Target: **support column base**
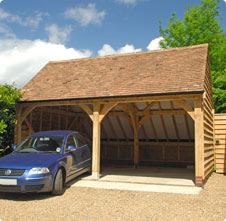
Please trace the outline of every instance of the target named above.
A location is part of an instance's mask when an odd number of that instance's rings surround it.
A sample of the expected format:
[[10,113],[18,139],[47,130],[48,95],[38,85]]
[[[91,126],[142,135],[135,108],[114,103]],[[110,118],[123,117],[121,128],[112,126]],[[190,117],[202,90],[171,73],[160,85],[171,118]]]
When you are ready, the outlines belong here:
[[92,172],[92,179],[97,180],[100,178],[100,173],[96,172]]
[[195,179],[195,185],[198,187],[202,187],[203,185],[203,177],[201,176],[196,176]]

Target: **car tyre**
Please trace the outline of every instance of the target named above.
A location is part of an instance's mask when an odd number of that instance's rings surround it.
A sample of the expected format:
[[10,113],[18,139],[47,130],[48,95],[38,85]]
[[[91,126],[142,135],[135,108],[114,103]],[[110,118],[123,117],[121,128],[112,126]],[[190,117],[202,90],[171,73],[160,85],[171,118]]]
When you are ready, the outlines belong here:
[[64,193],[65,189],[65,185],[63,176],[63,172],[62,169],[59,169],[55,177],[54,183],[53,186],[52,194],[55,195],[62,195]]

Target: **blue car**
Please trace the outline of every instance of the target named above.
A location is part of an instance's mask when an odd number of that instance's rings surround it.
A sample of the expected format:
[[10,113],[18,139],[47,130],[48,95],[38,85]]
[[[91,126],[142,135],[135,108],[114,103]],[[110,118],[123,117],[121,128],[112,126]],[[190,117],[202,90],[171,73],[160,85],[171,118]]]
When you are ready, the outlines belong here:
[[25,140],[10,154],[0,158],[0,192],[51,192],[55,195],[60,195],[64,193],[65,185],[67,182],[82,174],[91,170],[91,153],[88,139],[77,132],[69,131],[50,131],[34,133]]

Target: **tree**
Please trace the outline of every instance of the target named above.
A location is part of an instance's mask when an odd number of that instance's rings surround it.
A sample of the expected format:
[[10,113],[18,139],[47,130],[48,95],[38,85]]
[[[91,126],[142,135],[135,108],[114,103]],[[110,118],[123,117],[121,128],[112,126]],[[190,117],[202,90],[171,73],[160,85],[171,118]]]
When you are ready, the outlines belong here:
[[12,143],[14,138],[14,129],[16,120],[15,118],[16,108],[16,104],[19,100],[21,98],[21,94],[20,92],[15,86],[11,85],[0,85],[0,149],[5,148],[8,146],[11,146]]
[[165,39],[160,42],[161,47],[165,48],[174,47],[180,47],[199,44],[205,43],[209,43],[209,54],[211,66],[212,79],[213,83],[213,88],[215,108],[217,112],[226,112],[226,94],[225,92],[226,86],[226,36],[219,22],[220,18],[219,9],[219,0],[201,0],[201,4],[192,7],[187,9],[182,20],[178,19],[174,13],[169,20],[167,28],[162,28],[160,23],[160,34]]

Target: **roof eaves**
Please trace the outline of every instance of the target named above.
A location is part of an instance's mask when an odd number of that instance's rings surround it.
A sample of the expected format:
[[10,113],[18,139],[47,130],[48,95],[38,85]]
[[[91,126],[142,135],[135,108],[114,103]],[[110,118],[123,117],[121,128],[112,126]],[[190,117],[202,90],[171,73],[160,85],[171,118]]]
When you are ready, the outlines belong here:
[[141,97],[162,96],[167,96],[182,95],[186,95],[190,94],[195,95],[195,94],[199,95],[204,93],[204,89],[201,90],[193,91],[175,92],[163,93],[142,94],[134,95],[116,96],[111,96],[99,97],[95,97],[77,98],[72,98],[58,99],[40,100],[22,100],[17,103],[28,103],[45,102],[49,102],[66,101],[70,101],[74,100],[75,101],[88,100],[107,99],[111,100],[112,99],[119,99],[132,98],[136,97],[141,98]]

